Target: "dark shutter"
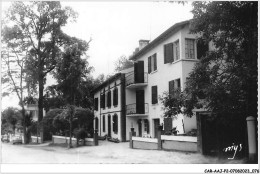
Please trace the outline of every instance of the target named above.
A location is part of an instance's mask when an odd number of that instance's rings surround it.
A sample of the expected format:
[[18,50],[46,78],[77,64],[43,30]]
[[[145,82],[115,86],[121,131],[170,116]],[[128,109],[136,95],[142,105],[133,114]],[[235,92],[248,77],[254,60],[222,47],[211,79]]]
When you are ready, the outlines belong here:
[[151,73],[151,57],[152,56],[148,57],[148,73]]
[[153,57],[154,61],[154,71],[157,70],[157,54],[155,53]]
[[198,40],[197,45],[197,59],[200,59],[205,56],[207,51],[209,51],[209,44],[204,42],[203,40]]
[[116,133],[118,132],[118,116],[115,114],[113,117],[113,132]]
[[173,94],[174,90],[174,80],[170,81],[169,82],[169,93],[170,95]]
[[111,107],[111,91],[108,91],[107,96],[107,107]]
[[96,116],[95,121],[95,129],[99,130],[97,129],[99,129],[98,124],[99,126],[99,120]]
[[105,98],[105,93],[103,93],[102,98],[103,98],[102,101],[102,107],[104,110],[105,106],[105,100],[106,96]]
[[154,104],[158,103],[157,94],[157,86],[152,86],[152,104]]
[[95,98],[94,105],[95,110],[98,111],[98,98]]
[[103,132],[105,132],[105,122],[106,124],[105,119],[105,115],[103,115]]
[[118,91],[117,86],[113,91],[113,105],[116,106],[118,105]]
[[164,56],[164,61],[165,65],[167,63],[173,62],[173,43],[169,43],[169,44],[164,45],[164,54],[165,58]]

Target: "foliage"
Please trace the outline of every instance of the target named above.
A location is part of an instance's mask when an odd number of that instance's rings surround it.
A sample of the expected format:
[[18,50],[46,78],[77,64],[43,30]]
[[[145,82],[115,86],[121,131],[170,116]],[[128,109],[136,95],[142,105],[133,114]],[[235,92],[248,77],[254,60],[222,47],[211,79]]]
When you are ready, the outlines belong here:
[[2,115],[1,119],[2,123],[2,127],[4,124],[5,129],[4,131],[6,130],[7,132],[10,128],[14,134],[15,133],[15,129],[17,124],[21,123],[22,119],[22,115],[21,114],[17,108],[9,107],[8,108],[3,111],[2,111],[1,115]]
[[53,122],[54,118],[61,113],[62,113],[63,109],[53,109],[49,111],[46,114],[46,115],[40,123],[43,127],[44,128],[44,132],[45,140],[51,140],[53,133],[54,135],[57,131],[58,132],[57,128],[54,127]]
[[127,56],[121,56],[115,63],[115,72],[120,72],[120,71],[128,68],[133,67],[134,64],[133,61],[130,60],[125,57]]
[[[82,128],[83,128],[90,133],[93,128],[93,122],[94,116],[90,109],[81,108],[77,108],[76,107],[74,116],[72,119],[72,130]],[[55,129],[56,132],[52,132],[55,134],[60,132],[63,135],[65,135],[65,132],[68,132],[70,115],[68,114],[70,114],[68,109],[54,109],[56,110],[49,111],[47,115],[46,116],[47,118],[52,117],[53,119],[53,125]]]
[[79,90],[82,89],[79,87],[81,82],[84,81],[86,76],[90,73],[92,68],[88,67],[88,63],[86,59],[82,59],[81,57],[83,54],[82,50],[79,49],[78,44],[75,44],[71,46],[66,48],[64,54],[63,52],[62,58],[57,64],[56,70],[55,71],[54,76],[58,83],[57,88],[58,86],[58,90],[62,91],[63,96],[68,104],[73,104],[75,103],[76,95],[80,95],[83,91]]

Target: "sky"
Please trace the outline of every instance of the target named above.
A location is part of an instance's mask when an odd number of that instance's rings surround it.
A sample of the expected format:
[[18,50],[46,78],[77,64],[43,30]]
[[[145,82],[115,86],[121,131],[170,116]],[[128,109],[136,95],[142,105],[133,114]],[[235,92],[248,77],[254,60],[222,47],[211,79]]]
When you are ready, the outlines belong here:
[[[88,51],[87,52],[89,64],[94,67],[94,72],[91,73],[95,77],[101,74],[110,75],[114,73],[114,65],[117,59],[124,55],[124,56],[129,57],[133,52],[136,47],[138,47],[138,40],[143,39],[152,41],[163,32],[176,23],[193,18],[191,11],[192,10],[191,1],[184,5],[180,4],[159,1],[155,2],[150,1],[134,2],[125,1],[123,2],[118,2],[112,1],[108,2],[100,1],[96,2],[92,1],[61,1],[62,6],[69,6],[78,13],[77,21],[73,23],[69,23],[64,27],[62,28],[65,33],[87,41],[91,40]],[[12,96],[2,98],[2,109],[3,109],[9,106],[18,106],[18,98],[14,95]],[[3,0],[1,12],[3,17],[5,11],[11,3]],[[53,84],[55,82],[52,78],[48,78],[45,86]]]

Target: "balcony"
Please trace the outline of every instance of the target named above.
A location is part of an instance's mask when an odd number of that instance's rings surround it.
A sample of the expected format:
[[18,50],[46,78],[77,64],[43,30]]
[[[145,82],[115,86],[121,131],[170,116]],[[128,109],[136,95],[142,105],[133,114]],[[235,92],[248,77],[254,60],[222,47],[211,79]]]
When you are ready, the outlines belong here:
[[131,104],[130,104],[126,106],[126,116],[148,116],[148,112],[149,114],[148,109],[149,111],[148,103],[144,103],[143,105],[136,106],[138,105],[135,103]]
[[148,78],[147,78],[148,73],[145,72],[136,74],[135,71],[133,71],[126,74],[126,81],[125,85],[126,83],[126,88],[131,89],[141,88],[145,86],[147,86],[148,82]]

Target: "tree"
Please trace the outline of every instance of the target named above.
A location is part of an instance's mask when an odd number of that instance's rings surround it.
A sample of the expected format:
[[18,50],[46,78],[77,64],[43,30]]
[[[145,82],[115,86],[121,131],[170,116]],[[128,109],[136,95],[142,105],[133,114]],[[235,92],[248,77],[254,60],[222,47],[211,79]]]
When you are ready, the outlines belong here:
[[[25,61],[28,54],[27,44],[22,42],[22,41],[17,40],[15,35],[11,34],[14,32],[14,34],[16,30],[15,28],[12,30],[4,30],[2,34],[4,35],[1,39],[3,44],[4,45],[9,48],[3,48],[3,51],[1,52],[2,62],[3,63],[2,74],[1,80],[3,85],[3,91],[2,96],[4,97],[9,95],[15,93],[19,100],[19,104],[22,108],[21,113],[22,113],[23,123],[25,120],[25,110],[24,105],[25,105],[23,101],[24,99],[24,94],[26,87],[25,81],[26,81]],[[24,136],[25,144],[29,143],[28,142],[25,135],[25,127],[23,127]],[[7,40],[11,37],[14,39],[10,39],[6,44],[5,39],[7,39]]]
[[125,57],[127,56],[121,56],[115,63],[115,72],[120,72],[120,71],[128,68],[133,67],[134,64],[133,61],[130,60]]
[[2,121],[2,125],[6,123],[10,125],[12,129],[12,132],[15,133],[16,125],[22,121],[22,117],[21,114],[17,108],[9,107],[3,111],[2,114],[2,120],[5,120],[3,121]]
[[75,112],[76,96],[83,93],[82,92],[80,86],[81,82],[84,81],[85,77],[90,73],[92,68],[88,67],[88,63],[86,59],[81,59],[81,56],[85,55],[83,51],[79,49],[78,44],[75,44],[70,47],[67,47],[64,52],[62,56],[62,59],[58,62],[54,75],[58,83],[58,89],[63,92],[62,93],[67,105],[67,109],[65,114],[65,117],[69,116],[70,129],[69,134],[70,132],[70,140],[69,147],[71,147],[72,125],[73,118],[75,117]]
[[10,24],[6,24],[3,30],[3,33],[7,32],[9,36],[4,39],[7,43],[11,40],[15,39],[22,43],[26,44],[30,54],[26,58],[26,68],[32,80],[38,84],[38,91],[39,95],[38,104],[39,110],[38,121],[41,121],[43,117],[43,96],[44,84],[46,79],[46,75],[54,69],[56,65],[57,61],[60,57],[61,53],[61,47],[65,45],[69,45],[73,43],[79,43],[79,47],[83,50],[87,50],[89,44],[85,42],[74,37],[71,37],[66,34],[62,32],[61,28],[67,24],[70,19],[75,20],[78,15],[69,7],[62,8],[59,1],[44,1],[26,2],[18,1],[12,3],[12,5],[8,11],[6,15],[6,20]]

